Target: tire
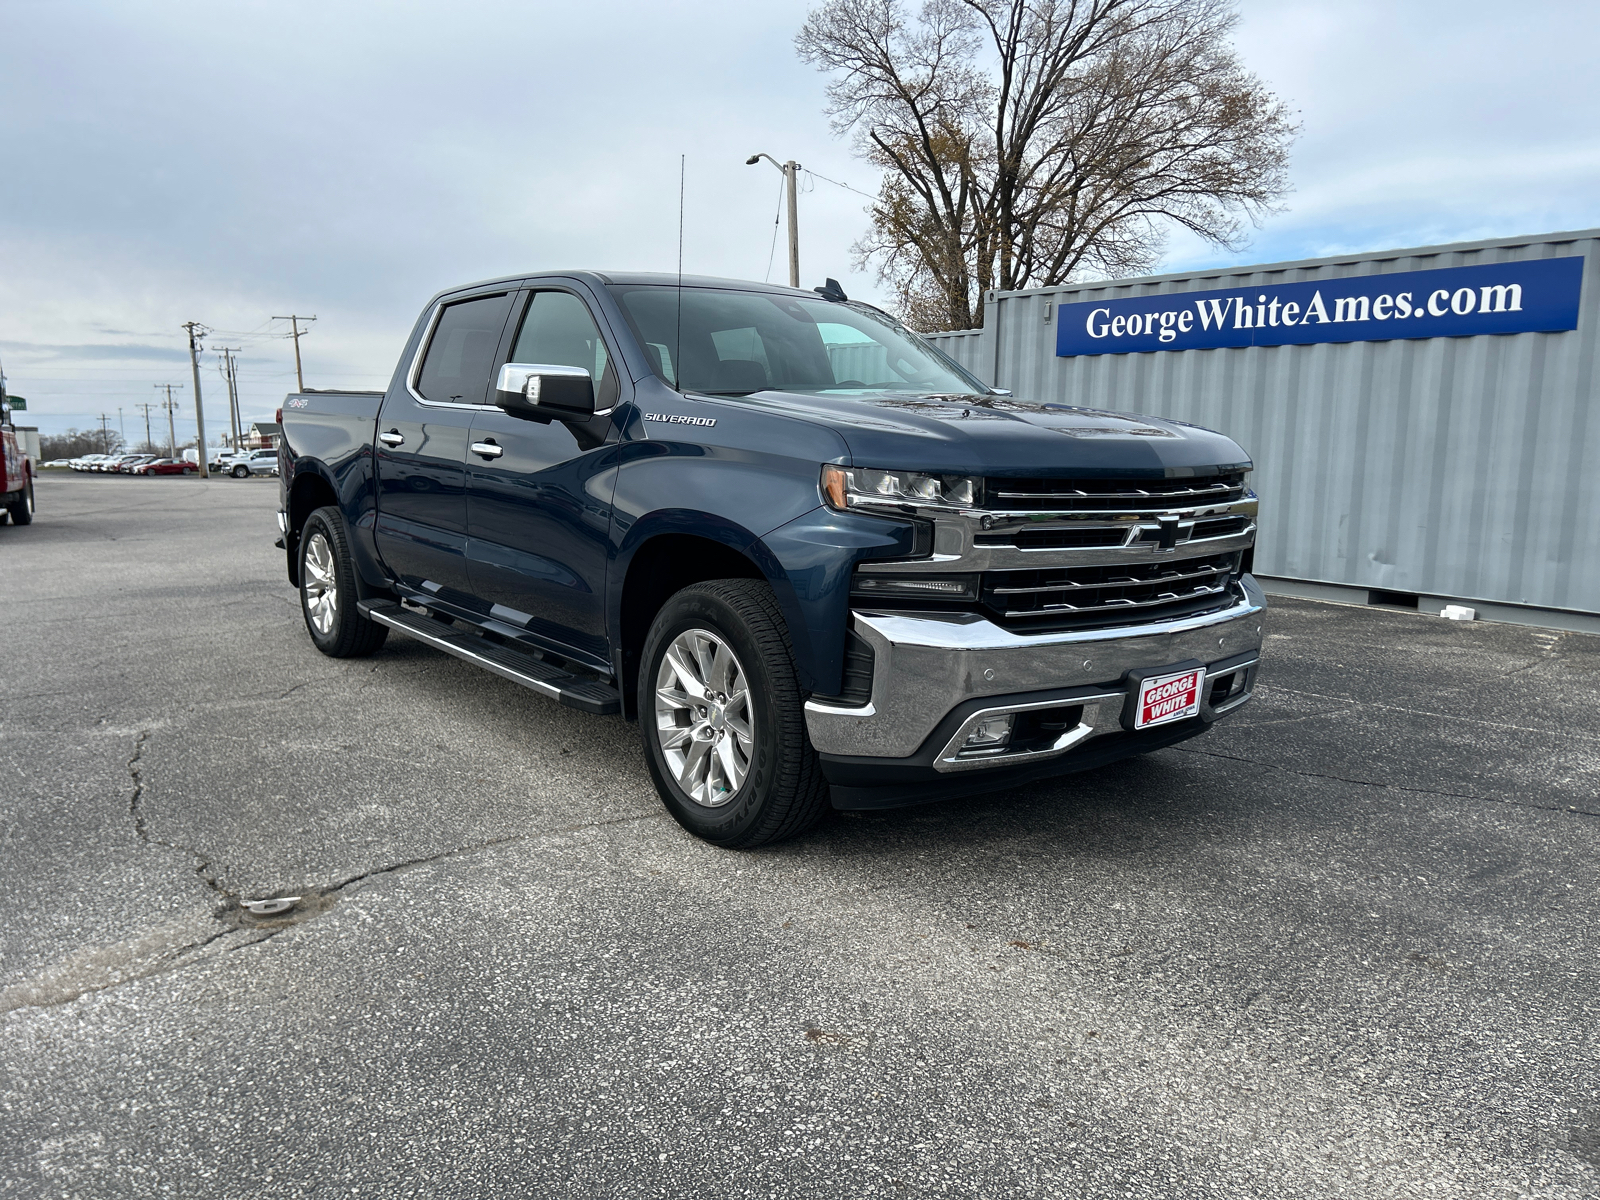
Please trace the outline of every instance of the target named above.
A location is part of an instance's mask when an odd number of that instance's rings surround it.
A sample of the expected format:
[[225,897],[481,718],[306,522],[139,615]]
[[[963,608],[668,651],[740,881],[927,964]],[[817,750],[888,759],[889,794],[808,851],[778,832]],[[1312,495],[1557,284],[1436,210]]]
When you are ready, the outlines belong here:
[[302,529],[299,544],[299,567],[301,610],[315,648],[329,656],[339,658],[369,656],[383,645],[389,629],[362,616],[357,609],[356,572],[338,509],[330,506],[314,510]]
[[183,476],[193,475],[197,473],[196,469],[191,467],[185,467],[182,471]]
[[232,476],[237,479],[247,477],[250,473],[249,468],[241,464],[233,467],[231,471]]
[[[829,811],[828,788],[805,728],[804,696],[797,679],[787,629],[771,588],[761,580],[729,579],[697,584],[679,591],[658,611],[645,641],[638,684],[639,723],[650,774],[667,809],[685,829],[711,843],[730,848],[752,848],[792,837],[812,827]],[[692,703],[697,695],[714,697],[708,706]],[[744,697],[720,703],[715,696]],[[696,745],[706,746],[690,763]],[[718,659],[718,646],[732,659]]]
[[25,526],[32,523],[35,509],[35,502],[33,481],[30,477],[25,483],[22,496],[7,507],[7,511],[13,524],[19,526]]

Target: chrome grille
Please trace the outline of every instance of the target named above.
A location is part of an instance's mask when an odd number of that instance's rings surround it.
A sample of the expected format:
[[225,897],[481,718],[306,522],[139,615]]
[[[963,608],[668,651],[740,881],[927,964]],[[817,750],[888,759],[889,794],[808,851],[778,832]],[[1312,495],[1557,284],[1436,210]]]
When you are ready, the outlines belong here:
[[1122,546],[1126,543],[1130,531],[1124,524],[1112,527],[1025,529],[993,533],[980,533],[975,536],[974,543],[979,546],[1011,546],[1021,549],[1067,549]]
[[1047,510],[1094,511],[1139,511],[1228,502],[1244,498],[1246,491],[1243,473],[1232,473],[1186,478],[1126,479],[1105,479],[991,478],[987,481],[986,506],[995,511]]
[[1230,583],[1239,568],[1240,555],[1236,552],[1195,558],[1128,564],[985,572],[980,603],[994,616],[1005,621],[1056,619],[1074,625],[1126,623],[1198,613],[1229,604]]

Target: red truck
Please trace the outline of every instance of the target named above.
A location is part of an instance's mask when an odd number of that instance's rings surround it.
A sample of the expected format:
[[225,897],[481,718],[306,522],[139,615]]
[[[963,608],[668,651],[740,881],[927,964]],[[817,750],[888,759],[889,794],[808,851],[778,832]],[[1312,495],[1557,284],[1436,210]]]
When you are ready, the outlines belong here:
[[3,382],[0,382],[0,505],[15,525],[31,524],[35,508],[33,462],[23,450],[12,419],[10,405],[6,397]]

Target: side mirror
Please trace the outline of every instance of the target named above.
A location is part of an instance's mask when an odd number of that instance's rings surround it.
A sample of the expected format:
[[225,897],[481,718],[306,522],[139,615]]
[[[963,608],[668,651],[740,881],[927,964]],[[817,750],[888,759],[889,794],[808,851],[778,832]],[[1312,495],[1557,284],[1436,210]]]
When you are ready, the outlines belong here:
[[572,366],[508,363],[500,369],[495,392],[495,404],[511,415],[540,419],[587,419],[595,413],[595,392],[593,380],[588,370]]

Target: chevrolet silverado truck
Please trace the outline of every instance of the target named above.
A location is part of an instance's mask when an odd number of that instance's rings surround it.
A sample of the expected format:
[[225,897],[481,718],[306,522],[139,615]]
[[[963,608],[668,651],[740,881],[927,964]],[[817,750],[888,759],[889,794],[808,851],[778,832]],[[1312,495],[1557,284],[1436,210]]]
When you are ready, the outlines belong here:
[[1252,697],[1266,600],[1249,571],[1258,509],[1246,454],[1229,438],[1180,422],[1044,403],[990,388],[886,314],[829,285],[811,292],[736,281],[581,271],[502,279],[442,292],[423,309],[385,392],[306,391],[287,396],[281,416],[279,538],[313,645],[332,657],[372,654],[394,630],[572,707],[637,721],[650,774],[668,811],[688,830],[719,845],[748,848],[799,833],[832,808],[867,809],[1001,789],[1157,749],[1200,734]]

